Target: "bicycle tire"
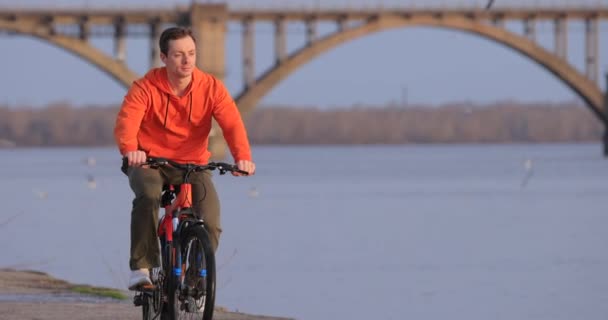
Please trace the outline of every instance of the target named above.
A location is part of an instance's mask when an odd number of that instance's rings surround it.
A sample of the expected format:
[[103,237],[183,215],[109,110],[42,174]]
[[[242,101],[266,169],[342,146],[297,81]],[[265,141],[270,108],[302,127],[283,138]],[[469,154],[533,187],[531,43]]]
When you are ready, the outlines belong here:
[[210,242],[208,233],[202,225],[191,225],[186,228],[180,237],[180,252],[183,264],[182,270],[184,286],[180,288],[181,281],[175,276],[170,277],[168,289],[168,298],[167,309],[170,320],[201,319],[202,312],[202,320],[212,320],[214,311],[216,279],[215,258]]
[[153,299],[152,297],[148,295],[144,295],[143,299],[144,299],[142,306],[142,319],[145,320],[152,320],[154,319],[156,315],[153,309]]
[[160,320],[174,320],[175,316],[173,311],[167,298],[171,297],[173,295],[169,293],[175,292],[174,285],[175,287],[174,281],[175,282],[173,274],[173,246],[168,244],[163,237],[161,240],[161,250],[162,268],[164,275],[164,277],[160,283],[159,289],[161,293],[161,305]]

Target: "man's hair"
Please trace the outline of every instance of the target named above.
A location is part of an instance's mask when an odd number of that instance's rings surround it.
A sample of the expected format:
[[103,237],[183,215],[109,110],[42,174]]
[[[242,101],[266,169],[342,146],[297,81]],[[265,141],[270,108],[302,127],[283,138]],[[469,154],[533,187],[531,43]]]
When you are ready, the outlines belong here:
[[169,45],[169,40],[176,40],[184,38],[188,36],[192,38],[196,42],[191,30],[189,28],[181,27],[172,27],[163,31],[160,37],[159,44],[160,50],[164,55],[168,55]]

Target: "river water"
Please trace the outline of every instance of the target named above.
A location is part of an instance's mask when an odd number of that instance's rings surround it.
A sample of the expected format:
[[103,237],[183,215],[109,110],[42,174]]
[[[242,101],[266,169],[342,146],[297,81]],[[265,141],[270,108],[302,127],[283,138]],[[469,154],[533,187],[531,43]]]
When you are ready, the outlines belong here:
[[[216,176],[215,180],[222,203],[223,232],[218,255],[218,305],[243,312],[292,317],[303,320],[370,319],[547,319],[606,319],[608,315],[608,201],[608,160],[602,158],[599,144],[548,145],[484,145],[275,147],[255,146],[253,150],[259,173],[253,177]],[[0,149],[0,193],[4,210],[0,214],[0,266],[40,270],[73,282],[125,288],[128,271],[130,208],[132,197],[126,178],[119,170],[120,158],[115,148]]]

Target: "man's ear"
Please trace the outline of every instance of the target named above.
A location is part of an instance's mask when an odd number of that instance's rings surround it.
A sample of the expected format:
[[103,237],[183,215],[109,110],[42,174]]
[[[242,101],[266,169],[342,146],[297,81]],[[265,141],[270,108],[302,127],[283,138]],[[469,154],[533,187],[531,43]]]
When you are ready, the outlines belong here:
[[167,56],[163,53],[161,51],[160,56],[160,58],[162,62],[166,64],[166,62]]

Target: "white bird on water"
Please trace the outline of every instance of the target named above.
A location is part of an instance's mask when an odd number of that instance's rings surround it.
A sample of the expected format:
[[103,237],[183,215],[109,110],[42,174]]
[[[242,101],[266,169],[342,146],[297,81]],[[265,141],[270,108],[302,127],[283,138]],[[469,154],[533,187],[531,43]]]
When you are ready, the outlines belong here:
[[38,198],[43,199],[47,199],[48,197],[48,192],[34,189],[33,192]]
[[95,189],[96,187],[96,182],[95,178],[92,175],[88,175],[87,178],[87,185],[89,189]]
[[522,181],[521,186],[522,188],[526,186],[533,174],[533,162],[531,159],[527,159],[524,163],[525,175]]
[[84,159],[84,163],[88,166],[92,167],[96,165],[96,158],[92,156],[88,156],[88,157]]
[[255,198],[259,196],[259,192],[255,186],[253,187],[249,190],[249,195],[251,198]]

